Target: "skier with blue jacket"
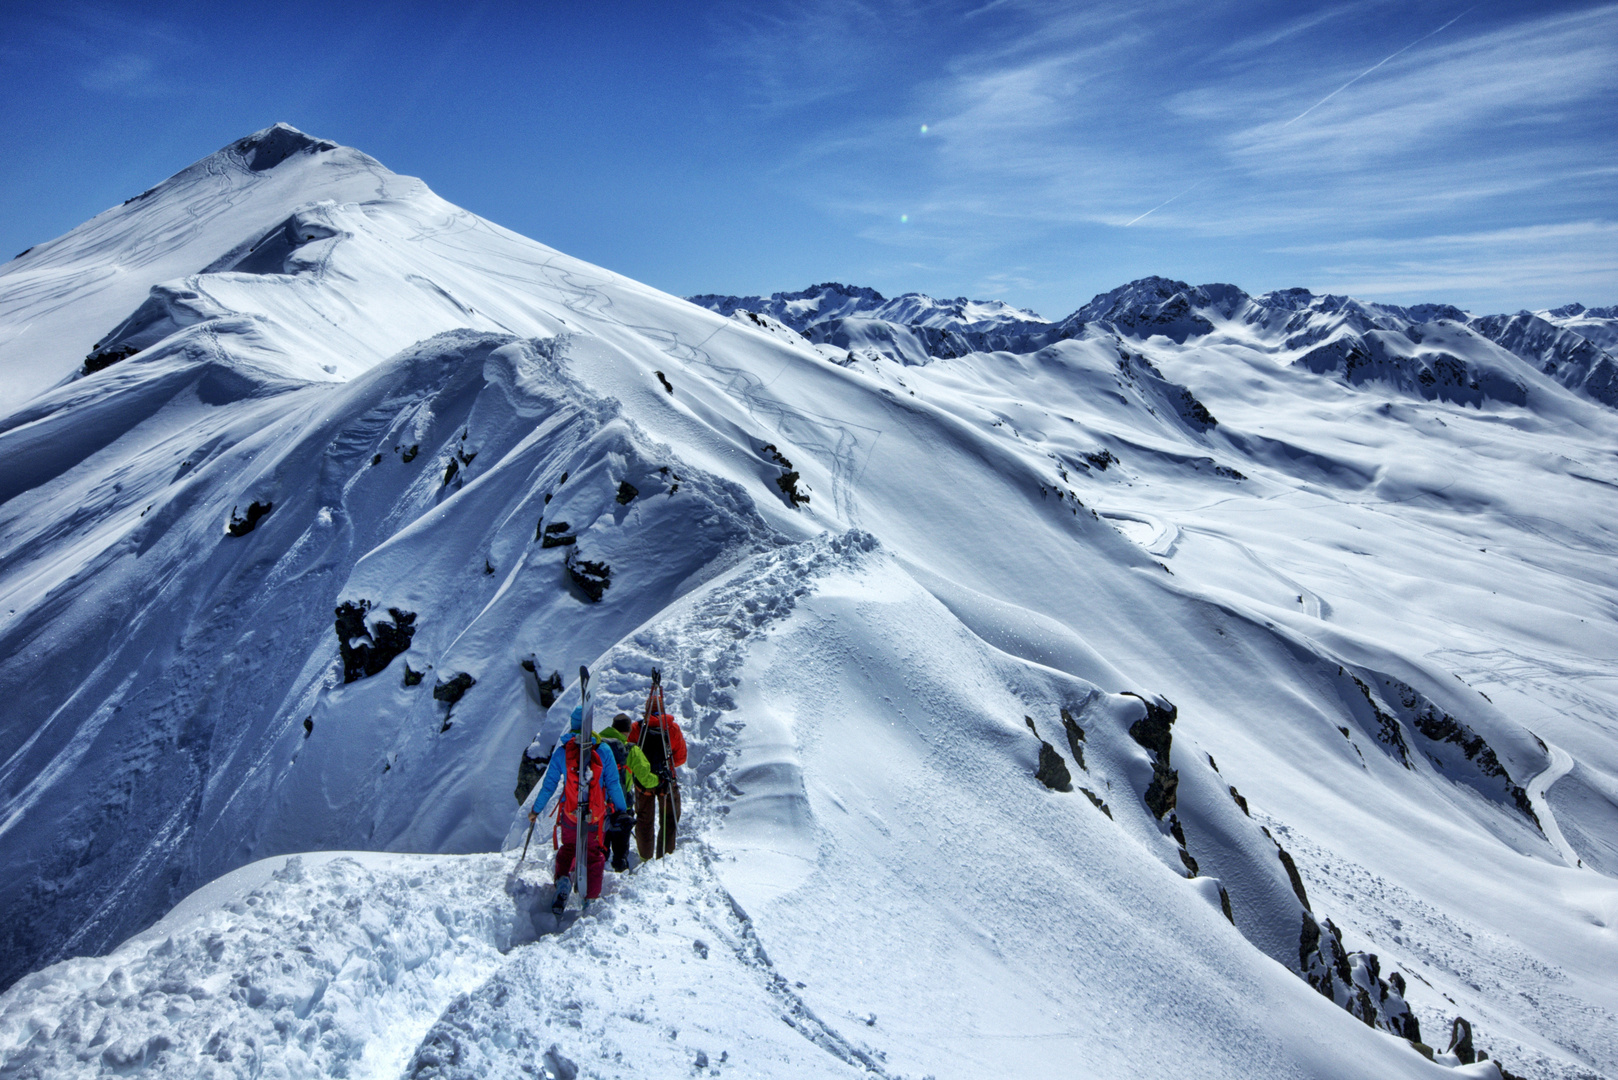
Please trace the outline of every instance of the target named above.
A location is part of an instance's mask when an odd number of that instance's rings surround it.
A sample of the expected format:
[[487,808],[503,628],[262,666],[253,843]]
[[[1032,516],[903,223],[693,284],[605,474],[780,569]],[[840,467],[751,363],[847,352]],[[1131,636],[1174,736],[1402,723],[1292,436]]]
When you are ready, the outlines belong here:
[[[560,738],[551,756],[529,815],[530,822],[535,822],[561,783],[562,793],[553,840],[557,848],[555,867],[557,894],[553,907],[560,913],[573,886],[572,878],[576,858],[580,795],[578,790],[579,752],[578,737],[582,729],[583,707],[577,707],[572,711],[570,731]],[[586,839],[587,900],[600,896],[606,860],[604,833],[608,817],[606,808],[608,801],[618,813],[627,809],[616,760],[610,750],[604,755],[592,739],[589,791],[586,795],[591,830]]]

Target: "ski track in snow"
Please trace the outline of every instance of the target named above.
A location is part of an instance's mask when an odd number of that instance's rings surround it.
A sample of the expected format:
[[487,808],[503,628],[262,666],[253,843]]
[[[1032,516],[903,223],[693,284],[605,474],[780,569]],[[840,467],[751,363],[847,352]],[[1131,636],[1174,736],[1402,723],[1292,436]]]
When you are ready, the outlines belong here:
[[[562,302],[577,315],[613,324],[643,336],[675,361],[706,370],[718,378],[719,384],[728,395],[745,403],[749,413],[757,419],[762,413],[767,425],[831,464],[834,480],[834,500],[838,516],[851,527],[860,523],[852,490],[861,470],[861,461],[868,456],[880,432],[845,423],[789,405],[766,393],[771,382],[741,368],[721,364],[702,347],[717,334],[733,330],[733,324],[723,324],[696,346],[683,342],[678,333],[665,328],[624,322],[612,314],[613,302],[594,284],[579,280],[579,273],[547,264],[544,268],[552,283],[570,293]],[[783,357],[782,371],[792,362]]]
[[1579,857],[1564,837],[1546,795],[1550,787],[1572,770],[1574,763],[1572,756],[1555,744],[1547,742],[1546,747],[1551,759],[1551,765],[1530,779],[1524,786],[1539,818],[1545,834],[1567,865],[1572,866],[1582,865]]

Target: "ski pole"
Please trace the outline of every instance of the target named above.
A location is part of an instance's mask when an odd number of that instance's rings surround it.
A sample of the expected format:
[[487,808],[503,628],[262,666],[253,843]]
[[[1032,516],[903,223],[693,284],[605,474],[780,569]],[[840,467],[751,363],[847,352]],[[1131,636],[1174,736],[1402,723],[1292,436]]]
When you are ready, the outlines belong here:
[[524,843],[522,852],[517,865],[520,867],[525,858],[536,822],[531,821]]

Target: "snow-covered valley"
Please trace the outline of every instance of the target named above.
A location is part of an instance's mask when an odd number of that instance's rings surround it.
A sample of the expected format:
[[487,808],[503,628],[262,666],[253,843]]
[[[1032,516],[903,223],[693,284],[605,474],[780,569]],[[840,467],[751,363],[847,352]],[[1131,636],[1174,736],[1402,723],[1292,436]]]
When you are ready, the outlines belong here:
[[[996,302],[897,297],[835,285],[771,297],[671,297],[492,225],[360,153],[278,125],[235,144],[0,269],[0,687],[8,703],[0,739],[0,1075],[527,1076],[1412,1076],[1618,1077],[1618,380],[1612,308],[1493,316],[1146,278],[1052,322]],[[549,912],[548,842],[517,866],[527,820],[512,791],[523,749],[565,731],[580,663],[592,668],[598,709],[638,711],[657,667],[691,746],[679,851],[609,880],[603,901],[560,929]],[[1458,1015],[1490,1062],[1445,1053]]]

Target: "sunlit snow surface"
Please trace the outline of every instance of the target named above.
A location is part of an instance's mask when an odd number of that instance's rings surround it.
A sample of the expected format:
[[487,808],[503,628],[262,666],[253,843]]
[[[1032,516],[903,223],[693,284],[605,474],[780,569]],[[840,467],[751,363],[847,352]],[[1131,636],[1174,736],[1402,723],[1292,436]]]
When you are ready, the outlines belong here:
[[[1613,627],[1618,415],[1474,333],[1436,320],[1421,334],[1517,397],[1430,398],[1402,380],[1421,343],[1371,336],[1369,368],[1326,369],[1239,318],[1176,340],[1092,325],[1037,351],[901,358],[810,343],[776,318],[725,317],[620,278],[484,222],[355,152],[279,129],[234,146],[0,270],[0,351],[12,413],[0,422],[0,845],[1,1071],[8,1075],[563,1076],[727,1075],[1457,1076],[1319,995],[1297,974],[1301,910],[1275,845],[1291,853],[1315,916],[1403,979],[1426,1041],[1444,1049],[1452,1016],[1470,1018],[1478,1045],[1522,1076],[1618,1075],[1618,636]],[[514,874],[525,821],[511,793],[520,751],[561,731],[581,661],[595,669],[599,709],[636,709],[657,666],[691,740],[684,843],[673,858],[610,879],[604,900],[560,929],[550,917],[544,837]],[[411,612],[414,638],[384,671],[344,684],[332,612],[362,599],[376,622]],[[1145,803],[1154,763],[1130,729],[1166,698],[1178,707],[1171,750],[1185,850]],[[525,685],[522,659],[568,684],[547,713]],[[611,566],[599,604],[568,578],[569,558]],[[1071,775],[1071,792],[1036,782],[1044,741]],[[431,692],[462,672],[476,681],[452,706]],[[1583,312],[1541,313],[1557,326],[1606,325]],[[86,354],[128,356],[75,379]],[[272,510],[231,536],[253,502]]]

